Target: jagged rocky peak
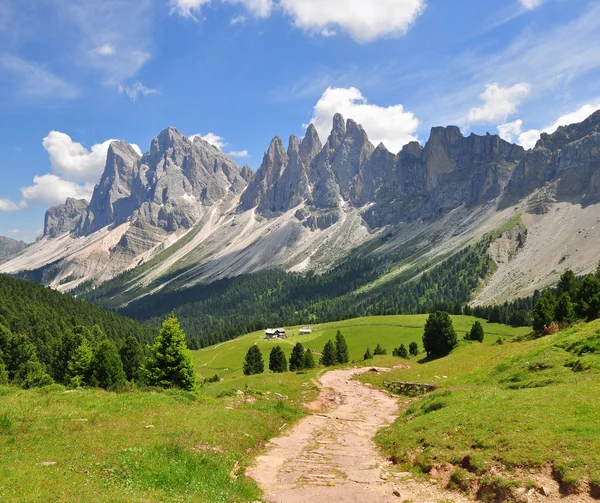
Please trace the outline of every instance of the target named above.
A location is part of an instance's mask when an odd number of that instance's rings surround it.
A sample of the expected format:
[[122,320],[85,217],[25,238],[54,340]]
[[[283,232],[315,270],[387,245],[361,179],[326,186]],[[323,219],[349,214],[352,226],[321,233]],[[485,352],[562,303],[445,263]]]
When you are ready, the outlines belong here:
[[65,233],[69,233],[75,229],[80,223],[88,207],[88,201],[84,199],[80,199],[68,198],[64,204],[55,206],[48,209],[45,215],[44,228],[44,232],[43,236],[53,238]]
[[403,146],[399,154],[400,157],[406,158],[410,157],[418,159],[421,159],[423,154],[423,148],[418,141],[411,141]]
[[305,135],[300,144],[299,152],[302,162],[308,167],[312,161],[321,151],[323,147],[316,129],[312,122],[308,127]]
[[292,155],[292,153],[299,153],[300,143],[298,138],[296,135],[292,134],[289,139],[287,153],[288,157]]
[[245,164],[241,170],[240,175],[248,184],[252,182],[255,178],[255,173],[250,167],[248,164]]

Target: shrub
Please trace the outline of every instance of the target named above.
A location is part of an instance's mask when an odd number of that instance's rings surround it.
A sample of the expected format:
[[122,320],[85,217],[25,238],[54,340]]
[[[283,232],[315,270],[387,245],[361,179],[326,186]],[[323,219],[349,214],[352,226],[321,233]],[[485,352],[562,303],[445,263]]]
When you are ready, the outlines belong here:
[[484,336],[484,331],[482,326],[479,321],[475,321],[470,331],[465,338],[467,340],[481,342],[479,343],[483,342]]
[[381,347],[382,346],[378,343],[373,352],[373,355],[387,355],[387,350]]
[[408,358],[408,352],[404,344],[401,344],[399,347],[393,350],[393,356],[395,356],[403,358]]
[[456,467],[450,476],[447,488],[451,490],[459,490],[468,493],[470,492],[472,480],[472,475],[466,470],[460,467]]
[[419,347],[417,343],[413,341],[413,342],[410,343],[409,348],[409,353],[414,356],[417,356],[419,353]]

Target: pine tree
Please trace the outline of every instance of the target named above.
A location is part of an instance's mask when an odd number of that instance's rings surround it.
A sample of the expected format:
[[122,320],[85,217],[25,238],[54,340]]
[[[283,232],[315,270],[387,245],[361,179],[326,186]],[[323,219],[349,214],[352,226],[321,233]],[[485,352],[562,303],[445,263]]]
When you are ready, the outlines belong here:
[[404,344],[401,344],[395,351],[396,354],[394,355],[403,358],[408,358],[408,352]]
[[566,292],[561,294],[557,303],[555,310],[555,317],[557,322],[561,322],[572,323],[576,318],[574,307],[570,297],[569,293]]
[[269,368],[272,372],[277,373],[282,373],[287,371],[287,361],[284,353],[280,346],[276,346],[272,348],[269,359]]
[[576,295],[578,287],[578,280],[572,270],[569,269],[564,272],[560,278],[557,288],[557,293],[560,295],[566,292],[572,298]]
[[120,354],[127,380],[132,381],[139,381],[142,376],[141,370],[144,364],[144,360],[145,358],[142,346],[136,338],[130,335],[125,341],[124,345],[121,347]]
[[243,367],[243,371],[245,375],[253,375],[260,374],[264,372],[264,363],[261,351],[260,350],[257,345],[252,345],[248,350],[244,362]]
[[343,364],[349,362],[349,350],[346,342],[344,337],[338,329],[336,336],[336,340],[335,345],[336,345],[337,363]]
[[484,336],[484,332],[483,327],[479,321],[475,321],[469,333],[468,332],[468,337],[466,337],[467,340],[474,341],[483,342]]
[[382,346],[378,343],[373,352],[373,355],[387,355],[387,350],[381,347]]
[[315,368],[316,365],[312,351],[310,349],[306,349],[303,360],[303,367],[306,369],[311,369]]
[[20,366],[14,378],[14,383],[25,389],[40,387],[49,385],[54,383],[54,381],[46,372],[45,368],[37,359],[33,359],[26,362]]
[[600,281],[594,276],[590,274],[584,278],[579,289],[578,296],[578,311],[580,315],[586,317],[587,321],[591,321],[598,318],[600,314]]
[[291,353],[289,363],[289,370],[292,372],[303,370],[305,368],[304,364],[304,360],[305,352],[302,345],[299,341],[294,347]]
[[85,338],[80,345],[75,351],[71,359],[68,364],[68,368],[66,376],[69,385],[75,387],[79,387],[89,383],[91,375],[91,366],[93,358],[93,352],[87,340]]
[[535,332],[539,333],[543,332],[544,328],[551,325],[555,320],[555,312],[556,300],[554,296],[550,291],[546,291],[538,301],[535,306],[532,312],[532,322]]
[[162,328],[153,345],[149,347],[150,355],[145,368],[145,376],[148,384],[163,387],[177,387],[192,391],[196,385],[196,377],[191,354],[185,343],[185,334],[181,328],[178,320],[174,315],[170,315],[163,323]]
[[112,341],[106,340],[101,342],[96,351],[92,360],[91,365],[92,372],[91,383],[96,386],[111,390],[117,390],[123,388],[126,383],[125,374],[122,363],[116,346]]
[[368,360],[373,358],[373,356],[371,352],[370,348],[367,348],[367,349],[363,357],[364,360]]
[[321,364],[325,366],[333,366],[337,364],[338,358],[335,346],[331,340],[329,340],[324,347],[320,361]]
[[409,351],[410,355],[417,356],[419,353],[419,348],[417,343],[413,341],[413,342],[410,343],[409,347]]
[[429,315],[428,319],[425,326],[423,337],[423,345],[428,357],[440,357],[445,356],[451,352],[457,345],[457,338],[453,326],[452,320],[448,313],[439,311]]

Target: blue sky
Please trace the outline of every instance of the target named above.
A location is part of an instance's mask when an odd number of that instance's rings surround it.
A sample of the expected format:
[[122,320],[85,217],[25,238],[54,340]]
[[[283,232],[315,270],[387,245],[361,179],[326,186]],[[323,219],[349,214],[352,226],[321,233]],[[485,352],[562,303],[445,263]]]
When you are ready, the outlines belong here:
[[201,134],[256,170],[273,135],[303,134],[303,126],[313,121],[322,137],[326,137],[332,115],[337,111],[362,123],[374,143],[382,142],[394,152],[412,138],[424,143],[432,126],[458,124],[464,132],[498,133],[529,148],[541,132],[582,119],[600,106],[600,1],[573,0],[369,0],[29,0],[0,0],[0,156],[2,180],[0,187],[0,234],[31,241],[42,226],[45,209],[69,196],[88,197],[100,174],[109,139],[124,139],[146,151],[152,138],[171,124],[187,135]]

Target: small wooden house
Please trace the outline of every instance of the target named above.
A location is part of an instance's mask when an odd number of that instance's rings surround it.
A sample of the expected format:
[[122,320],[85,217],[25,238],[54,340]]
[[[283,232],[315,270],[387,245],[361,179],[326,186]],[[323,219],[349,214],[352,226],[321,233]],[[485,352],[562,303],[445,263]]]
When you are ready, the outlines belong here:
[[265,338],[268,339],[278,339],[276,338],[282,339],[286,338],[286,331],[284,328],[272,329],[268,328],[270,329],[265,330]]
[[312,333],[312,329],[309,327],[304,327],[300,329],[299,332],[300,335],[307,335]]

